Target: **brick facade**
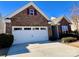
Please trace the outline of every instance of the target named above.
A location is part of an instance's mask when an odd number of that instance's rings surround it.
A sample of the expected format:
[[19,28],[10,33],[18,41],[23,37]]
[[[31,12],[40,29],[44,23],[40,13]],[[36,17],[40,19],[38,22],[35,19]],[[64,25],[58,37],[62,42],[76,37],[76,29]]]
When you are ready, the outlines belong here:
[[[12,31],[12,26],[48,26],[48,22],[46,18],[42,15],[38,12],[40,11],[38,11],[32,6],[31,6],[27,8],[22,11],[11,18],[11,23],[6,23],[6,31],[7,33],[11,33]],[[32,9],[36,10],[37,14],[35,15],[28,15],[27,13],[27,9]]]

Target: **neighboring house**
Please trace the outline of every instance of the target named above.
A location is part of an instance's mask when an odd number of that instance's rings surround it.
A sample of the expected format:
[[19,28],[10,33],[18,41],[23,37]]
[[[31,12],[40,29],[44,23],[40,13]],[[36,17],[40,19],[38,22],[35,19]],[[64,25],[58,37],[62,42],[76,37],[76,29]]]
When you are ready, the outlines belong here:
[[71,26],[70,28],[71,22],[67,17],[63,16],[60,17],[52,20],[51,24],[52,28],[52,35],[53,39],[57,39],[61,37],[60,36],[64,33],[65,35],[65,33],[69,33],[71,30]]
[[36,6],[33,2],[31,2],[21,8],[17,10],[13,13],[5,18],[7,19],[6,22],[6,33],[12,33],[14,36],[14,43],[12,44],[16,44],[30,42],[44,41],[49,40],[48,29],[48,25],[49,27],[48,22],[49,18]]
[[5,24],[4,19],[0,14],[0,34],[5,33]]

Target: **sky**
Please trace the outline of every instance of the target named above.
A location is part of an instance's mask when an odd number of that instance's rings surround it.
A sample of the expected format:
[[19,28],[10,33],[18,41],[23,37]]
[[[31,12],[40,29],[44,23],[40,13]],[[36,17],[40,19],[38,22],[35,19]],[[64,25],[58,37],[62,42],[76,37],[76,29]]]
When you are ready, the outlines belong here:
[[[72,16],[71,15],[71,12],[73,5],[74,2],[72,1],[34,1],[35,4],[46,14],[49,18],[54,17],[59,17],[64,15],[68,17]],[[2,15],[4,17],[9,15],[15,11],[28,3],[30,2],[28,1],[0,1],[0,12]],[[79,2],[75,2],[77,3],[78,6],[79,4]]]

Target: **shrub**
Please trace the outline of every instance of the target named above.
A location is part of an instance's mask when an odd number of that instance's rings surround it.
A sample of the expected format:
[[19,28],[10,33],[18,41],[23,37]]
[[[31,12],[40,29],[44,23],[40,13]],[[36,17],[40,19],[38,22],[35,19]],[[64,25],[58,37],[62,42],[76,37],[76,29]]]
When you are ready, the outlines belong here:
[[66,43],[77,41],[77,38],[75,37],[63,37],[61,40],[61,42]]
[[68,33],[70,34],[61,34],[61,38],[66,37],[74,37],[79,38],[79,35],[72,33]]
[[71,31],[73,32],[71,33],[78,34],[78,31],[76,30],[75,31]]
[[9,34],[0,34],[0,48],[6,48],[11,46],[13,42],[14,38],[13,35]]

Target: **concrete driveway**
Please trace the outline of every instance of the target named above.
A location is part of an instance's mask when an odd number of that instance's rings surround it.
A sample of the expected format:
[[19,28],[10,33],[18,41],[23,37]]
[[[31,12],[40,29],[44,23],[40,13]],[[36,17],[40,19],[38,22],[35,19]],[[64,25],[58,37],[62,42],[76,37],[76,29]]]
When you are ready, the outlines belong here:
[[10,56],[15,57],[71,57],[75,56],[75,57],[79,56],[79,48],[74,47],[70,46],[57,42],[50,43],[48,42],[46,43],[42,43],[28,44],[24,44],[16,45],[11,47],[8,53],[8,57],[12,57]]

